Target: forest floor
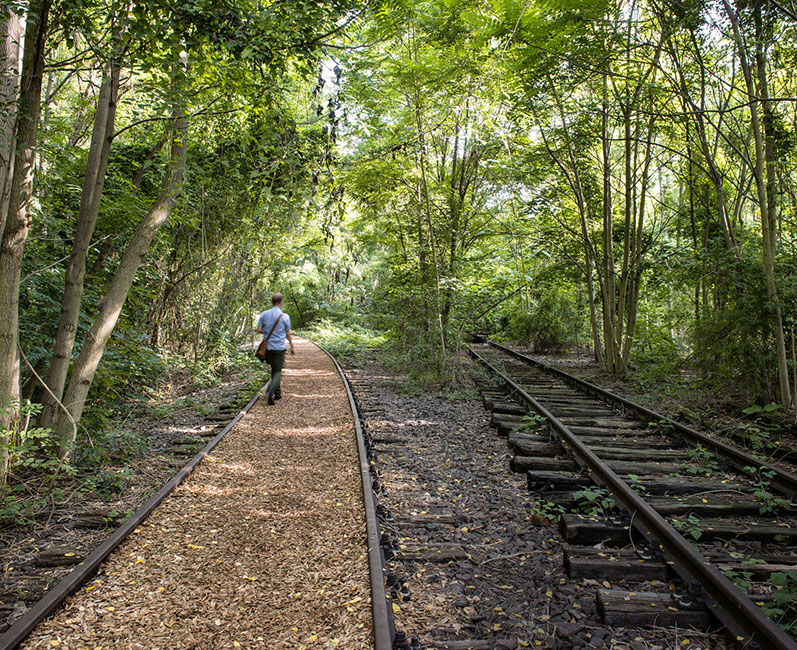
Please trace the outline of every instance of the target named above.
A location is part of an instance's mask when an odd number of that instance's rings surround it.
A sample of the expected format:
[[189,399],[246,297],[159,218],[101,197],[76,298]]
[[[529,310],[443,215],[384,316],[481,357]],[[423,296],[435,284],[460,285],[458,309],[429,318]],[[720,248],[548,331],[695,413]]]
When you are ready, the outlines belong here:
[[218,427],[219,407],[245,404],[267,380],[267,375],[257,364],[233,370],[212,387],[197,388],[183,375],[175,376],[172,381],[161,386],[156,395],[146,401],[144,408],[129,406],[130,417],[108,425],[119,438],[135,441],[136,455],[106,466],[100,471],[80,472],[73,478],[60,480],[58,497],[20,523],[0,527],[0,560],[3,572],[0,578],[0,632],[21,615],[78,562],[109,535],[115,526],[141,505],[171,477],[209,438]]
[[[396,576],[394,615],[397,629],[420,641],[424,648],[487,648],[491,650],[530,647],[574,650],[578,649],[631,650],[675,648],[692,650],[725,648],[724,642],[684,630],[612,628],[600,624],[595,605],[595,591],[603,585],[594,580],[568,580],[563,567],[563,543],[555,527],[531,525],[532,500],[522,475],[510,472],[508,444],[489,425],[489,415],[483,408],[473,384],[454,399],[428,392],[407,394],[406,377],[383,367],[374,356],[345,365],[363,409],[367,427],[375,440],[376,461],[384,491],[379,500],[395,521],[384,528],[396,538],[397,550],[387,569]],[[456,562],[435,561],[436,552],[453,556]]]

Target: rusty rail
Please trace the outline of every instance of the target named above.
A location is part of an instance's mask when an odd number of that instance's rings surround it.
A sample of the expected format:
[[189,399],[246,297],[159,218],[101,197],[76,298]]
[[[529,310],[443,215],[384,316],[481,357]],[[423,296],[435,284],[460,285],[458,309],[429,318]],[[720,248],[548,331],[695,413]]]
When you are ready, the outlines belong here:
[[797,650],[797,643],[715,567],[709,564],[705,557],[623,480],[564,424],[518,384],[471,348],[470,354],[511,387],[516,395],[535,411],[547,419],[552,429],[572,451],[579,463],[587,469],[594,480],[608,489],[620,503],[632,513],[632,525],[652,544],[661,545],[667,560],[678,575],[689,585],[699,585],[706,597],[709,612],[723,624],[737,641],[744,642],[748,648],[757,647],[766,650]]
[[17,647],[40,622],[57,608],[88,579],[94,574],[101,564],[119,544],[141,524],[146,518],[199,464],[221,441],[227,434],[254,405],[268,388],[267,383],[265,388],[256,394],[228,425],[179,470],[172,477],[165,485],[124,522],[103,542],[88,555],[84,561],[63,578],[9,628],[0,638],[0,650],[11,650]]
[[488,340],[489,345],[504,352],[517,359],[555,375],[597,397],[612,402],[637,413],[650,422],[663,422],[691,442],[706,447],[745,474],[750,474],[744,468],[748,466],[757,466],[774,473],[769,485],[792,498],[797,492],[797,475],[725,443],[697,430],[655,412],[626,398],[620,396],[587,381],[576,377],[545,363],[522,354],[500,344]]
[[374,644],[374,650],[392,650],[395,633],[391,609],[387,596],[385,584],[385,571],[380,543],[380,530],[376,512],[376,497],[373,490],[369,463],[362,426],[353,393],[349,381],[339,363],[324,347],[314,342],[333,362],[343,381],[352,413],[357,443],[366,523],[367,545],[371,586]]

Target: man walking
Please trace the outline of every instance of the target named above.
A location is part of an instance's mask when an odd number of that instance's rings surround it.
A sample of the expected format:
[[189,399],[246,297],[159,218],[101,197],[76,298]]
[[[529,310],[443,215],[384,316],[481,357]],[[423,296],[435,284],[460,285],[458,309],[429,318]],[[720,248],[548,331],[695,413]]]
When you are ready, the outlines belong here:
[[258,333],[264,333],[264,338],[267,342],[267,349],[265,362],[270,366],[271,380],[267,397],[269,405],[274,405],[276,400],[281,399],[281,372],[284,366],[286,351],[286,338],[290,345],[290,353],[294,356],[294,347],[291,335],[291,328],[290,317],[282,311],[283,297],[282,293],[275,293],[272,297],[272,308],[260,314],[257,327]]

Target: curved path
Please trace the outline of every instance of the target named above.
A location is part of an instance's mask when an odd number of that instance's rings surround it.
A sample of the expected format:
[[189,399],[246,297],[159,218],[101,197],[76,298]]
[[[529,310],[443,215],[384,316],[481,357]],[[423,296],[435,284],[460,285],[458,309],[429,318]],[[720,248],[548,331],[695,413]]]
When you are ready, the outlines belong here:
[[270,407],[261,399],[175,492],[112,554],[98,575],[81,588],[56,615],[40,624],[22,647],[79,649],[86,648],[209,649],[234,648],[343,648],[350,650],[372,647],[372,624],[361,483],[352,415],[343,384],[330,359],[312,343],[297,338],[297,356],[289,358],[283,374],[283,399]]

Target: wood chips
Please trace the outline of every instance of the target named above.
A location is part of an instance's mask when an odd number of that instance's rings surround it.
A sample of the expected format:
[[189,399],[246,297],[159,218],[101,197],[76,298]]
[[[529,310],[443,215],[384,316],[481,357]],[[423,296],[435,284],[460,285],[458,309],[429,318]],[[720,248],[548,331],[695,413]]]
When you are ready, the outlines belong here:
[[263,398],[180,487],[114,552],[94,579],[84,585],[54,617],[40,624],[22,647],[79,650],[86,648],[209,649],[224,648],[337,648],[352,650],[372,648],[372,629],[362,493],[352,419],[343,384],[330,360],[316,346],[298,338],[296,357],[290,358],[283,373],[283,399],[270,407]]

